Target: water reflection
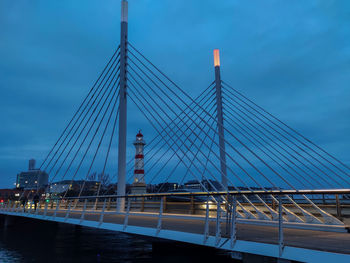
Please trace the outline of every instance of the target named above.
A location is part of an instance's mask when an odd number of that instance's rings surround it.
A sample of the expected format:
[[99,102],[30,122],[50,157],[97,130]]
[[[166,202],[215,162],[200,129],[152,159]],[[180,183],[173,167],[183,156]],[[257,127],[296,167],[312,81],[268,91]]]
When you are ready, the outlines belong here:
[[177,249],[172,246],[168,249],[161,246],[152,251],[152,243],[150,239],[144,239],[136,236],[115,232],[83,227],[76,227],[72,225],[64,224],[60,224],[20,218],[13,219],[7,227],[2,218],[0,233],[0,262],[8,263],[27,262],[126,262],[134,263],[161,262],[204,262],[209,257],[213,257],[221,262],[228,262],[227,256],[212,251],[207,256],[203,250],[200,251],[190,248],[185,251],[182,249]]

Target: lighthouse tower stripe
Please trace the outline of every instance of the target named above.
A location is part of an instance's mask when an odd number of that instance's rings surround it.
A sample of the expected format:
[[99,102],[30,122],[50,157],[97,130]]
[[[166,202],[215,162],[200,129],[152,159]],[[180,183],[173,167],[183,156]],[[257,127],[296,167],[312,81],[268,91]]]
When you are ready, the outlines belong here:
[[134,182],[137,183],[144,183],[144,173],[145,175],[144,168],[144,145],[146,144],[144,140],[143,141],[143,136],[141,132],[139,131],[140,132],[136,135],[136,139],[134,143],[135,149],[135,155],[134,174]]

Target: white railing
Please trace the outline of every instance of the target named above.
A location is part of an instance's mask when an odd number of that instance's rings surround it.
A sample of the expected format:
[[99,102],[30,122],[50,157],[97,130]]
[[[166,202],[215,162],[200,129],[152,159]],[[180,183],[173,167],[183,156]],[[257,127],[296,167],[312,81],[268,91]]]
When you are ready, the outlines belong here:
[[[112,195],[106,196],[96,196],[74,197],[40,200],[36,208],[32,201],[24,205],[19,201],[11,200],[2,204],[0,210],[6,213],[22,214],[34,217],[50,218],[54,220],[60,218],[65,222],[73,218],[78,219],[81,223],[86,220],[95,221],[100,225],[106,223],[106,215],[119,216],[122,220],[123,229],[125,232],[130,225],[129,221],[130,217],[145,216],[155,218],[155,237],[164,229],[163,220],[170,218],[181,220],[188,219],[196,220],[203,225],[203,244],[205,244],[210,236],[214,237],[216,246],[220,245],[223,239],[228,240],[232,249],[235,245],[237,238],[237,223],[245,223],[267,225],[276,227],[278,232],[278,239],[279,255],[282,255],[284,244],[283,228],[289,227],[320,230],[333,228],[337,231],[346,225],[338,218],[342,208],[340,195],[350,194],[350,190],[324,191],[302,191],[292,192],[288,191],[252,192],[196,193],[171,193],[117,196]],[[334,195],[335,203],[332,208],[336,213],[332,214],[313,202],[307,195],[314,195],[321,194]],[[123,212],[117,212],[117,201],[120,197],[126,199],[126,206]],[[265,204],[261,204],[256,195],[263,199]],[[250,202],[244,202],[248,196]],[[302,202],[297,197],[303,196]],[[259,217],[259,212],[265,215]],[[210,227],[212,222],[216,227]],[[266,204],[270,205],[266,209]]]

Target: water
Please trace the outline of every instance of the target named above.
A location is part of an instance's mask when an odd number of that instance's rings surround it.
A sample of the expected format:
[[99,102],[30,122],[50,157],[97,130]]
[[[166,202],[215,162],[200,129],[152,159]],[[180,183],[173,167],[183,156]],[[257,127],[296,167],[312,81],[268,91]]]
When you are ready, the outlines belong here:
[[77,227],[66,224],[60,224],[20,218],[11,218],[10,224],[6,225],[2,217],[0,228],[0,263],[35,262],[127,262],[133,263],[150,262],[205,262],[205,259],[212,258],[221,262],[234,262],[221,252],[214,250],[200,248],[200,249],[186,245],[186,249],[176,248],[175,244],[159,244],[152,249],[152,240],[131,235],[110,231],[100,230],[83,227]]

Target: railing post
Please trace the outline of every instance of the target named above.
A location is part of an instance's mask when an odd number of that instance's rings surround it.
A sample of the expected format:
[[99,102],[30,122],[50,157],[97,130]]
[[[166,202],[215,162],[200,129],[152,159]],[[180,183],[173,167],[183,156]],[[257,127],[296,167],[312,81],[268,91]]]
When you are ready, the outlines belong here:
[[340,203],[339,196],[338,194],[335,195],[336,199],[336,206],[337,218],[341,218],[342,216],[341,211],[341,207]]
[[216,225],[216,246],[218,246],[221,238],[221,201],[217,201],[217,208]]
[[85,199],[82,213],[80,220],[82,222],[84,219],[87,205],[87,201],[89,200]]
[[110,197],[108,198],[107,211],[111,210],[110,209],[111,203],[111,198]]
[[25,203],[22,208],[22,200],[19,206],[19,210],[22,210],[21,213],[24,213],[25,207]]
[[55,218],[57,214],[58,209],[59,211],[60,200],[57,200],[56,202],[56,206],[54,214],[53,218],[54,217]]
[[142,197],[141,200],[141,212],[145,212],[144,211],[145,197]]
[[229,204],[230,196],[227,192],[226,198],[225,207],[226,212],[227,212],[229,208]]
[[20,209],[21,204],[19,200],[19,204],[17,203],[19,205],[16,205],[14,212],[17,212],[18,213]]
[[97,210],[98,202],[98,196],[95,201],[94,208],[94,210]]
[[[118,203],[119,202],[118,199],[120,198],[116,198],[116,209],[117,215],[119,213],[123,213],[125,209],[120,211],[119,212]],[[125,204],[125,197],[124,199],[124,206]]]
[[167,208],[167,203],[166,196],[165,196],[163,197],[162,198],[163,204],[163,208],[162,212],[165,212]]
[[47,214],[48,205],[48,202],[45,201],[44,215],[45,218]]
[[128,218],[130,210],[131,200],[131,198],[128,198],[127,207],[126,216],[125,214],[124,223],[123,230],[125,230],[128,224]]
[[194,214],[194,196],[191,196],[190,203],[190,214]]
[[71,202],[72,201],[68,200],[66,205],[68,205],[67,210],[65,217],[65,220],[67,220],[69,216],[71,207]]
[[236,212],[237,207],[236,199],[236,195],[234,195],[232,199],[231,217],[230,234],[230,244],[231,248],[233,248],[236,242],[236,217],[237,213]]
[[278,233],[279,235],[278,239],[279,241],[279,257],[281,257],[283,252],[284,246],[283,228],[283,217],[282,208],[283,204],[282,202],[282,198],[281,193],[278,197],[279,204],[278,208],[279,220],[279,225],[278,223],[279,229]]
[[29,210],[28,211],[30,215],[32,211],[32,204],[30,202]]
[[15,212],[16,208],[16,203],[14,200],[11,210],[11,212]]
[[274,199],[272,197],[271,206],[273,210],[276,210],[276,204]]
[[74,204],[72,210],[76,210],[77,207],[79,202],[80,202],[80,200],[78,197],[75,201],[74,199]]
[[165,199],[161,198],[160,204],[160,208],[158,220],[157,227],[156,235],[158,235],[161,229],[162,218],[163,210],[163,204],[164,206],[163,202],[164,202],[163,200]]
[[209,195],[206,202],[206,215],[205,220],[204,235],[204,239],[203,243],[205,244],[209,236]]
[[99,225],[101,225],[103,222],[104,215],[106,204],[106,199],[104,199],[104,201],[103,205],[102,210],[99,221]]
[[[38,211],[40,208],[40,200],[37,204],[36,210],[35,210],[34,214],[37,215],[38,215]],[[34,203],[34,205],[35,205],[35,204]]]

